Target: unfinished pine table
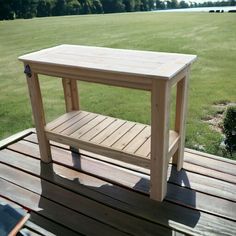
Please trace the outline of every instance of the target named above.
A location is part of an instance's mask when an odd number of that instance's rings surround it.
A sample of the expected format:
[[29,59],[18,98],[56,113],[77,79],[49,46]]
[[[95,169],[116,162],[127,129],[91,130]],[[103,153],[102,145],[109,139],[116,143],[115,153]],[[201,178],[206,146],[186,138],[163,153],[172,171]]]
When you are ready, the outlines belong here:
[[[40,148],[41,160],[49,164],[52,160],[49,139],[58,142],[130,163],[150,168],[150,197],[158,201],[162,201],[166,194],[167,182],[167,169],[170,158],[172,157],[179,171],[183,165],[183,158],[188,85],[190,66],[197,56],[191,55],[144,51],[129,50],[73,45],[61,45],[19,57],[19,60],[23,61],[29,90],[33,114]],[[77,84],[77,80],[122,87],[151,91],[151,126],[134,122],[128,121],[80,110]],[[66,108],[66,113],[46,125],[38,75],[39,74],[62,78]],[[171,89],[175,84],[177,88],[176,103],[175,130],[169,130]]]

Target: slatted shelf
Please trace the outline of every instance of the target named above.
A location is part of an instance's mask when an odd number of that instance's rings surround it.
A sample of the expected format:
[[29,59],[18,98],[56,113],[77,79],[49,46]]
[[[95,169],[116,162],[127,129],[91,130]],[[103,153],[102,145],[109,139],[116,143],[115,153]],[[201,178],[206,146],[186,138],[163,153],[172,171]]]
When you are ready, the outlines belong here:
[[[131,163],[143,166],[149,166],[150,154],[151,126],[147,125],[115,118],[85,111],[73,111],[65,114],[46,125],[45,129],[48,139],[73,146],[77,148],[83,148],[89,151],[94,151],[100,154],[107,155],[113,158],[122,160]],[[178,133],[171,130],[169,134],[169,157],[175,152],[178,143],[179,137]]]

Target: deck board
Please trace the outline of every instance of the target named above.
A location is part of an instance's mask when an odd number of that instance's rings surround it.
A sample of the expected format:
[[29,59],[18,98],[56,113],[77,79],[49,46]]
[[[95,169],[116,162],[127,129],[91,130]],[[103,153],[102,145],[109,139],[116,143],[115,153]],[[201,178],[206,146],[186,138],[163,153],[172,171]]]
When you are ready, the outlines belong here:
[[[53,164],[49,165],[40,163],[40,157],[37,140],[35,133],[31,132],[28,136],[24,135],[21,139],[17,138],[16,142],[12,141],[0,151],[0,195],[11,201],[27,208],[32,212],[30,222],[41,227],[55,235],[78,235],[82,234],[95,235],[99,233],[103,235],[174,235],[202,235],[236,235],[236,199],[235,195],[236,185],[228,179],[235,176],[227,167],[235,168],[236,164],[222,161],[209,157],[211,165],[208,166],[206,161],[207,157],[198,153],[185,152],[186,160],[184,164],[184,170],[178,173],[176,169],[170,162],[168,172],[168,190],[166,199],[161,203],[150,200],[148,196],[149,186],[149,170],[109,159],[80,149],[80,155],[71,152],[68,146],[59,144],[53,142],[52,149]],[[30,228],[30,224],[26,228],[34,235],[40,234],[40,230]],[[222,170],[214,167],[220,162]],[[219,178],[214,177],[219,174]],[[56,230],[57,226],[60,230]]]

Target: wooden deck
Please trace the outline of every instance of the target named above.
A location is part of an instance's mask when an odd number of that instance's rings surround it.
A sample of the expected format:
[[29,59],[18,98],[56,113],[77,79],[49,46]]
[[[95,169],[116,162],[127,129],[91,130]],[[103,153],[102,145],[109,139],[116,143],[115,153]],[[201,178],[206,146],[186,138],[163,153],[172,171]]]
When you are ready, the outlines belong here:
[[68,146],[52,143],[53,164],[44,164],[40,162],[40,158],[37,140],[34,130],[28,130],[0,142],[0,201],[9,203],[15,207],[24,207],[31,215],[30,219],[21,231],[30,235],[113,235],[228,235],[236,235],[236,162],[210,155],[186,149],[185,156],[184,168],[179,174],[170,162],[168,172],[168,187],[167,196],[161,204],[148,198],[149,186],[149,170],[142,167],[138,167],[81,150],[80,155],[69,150]]

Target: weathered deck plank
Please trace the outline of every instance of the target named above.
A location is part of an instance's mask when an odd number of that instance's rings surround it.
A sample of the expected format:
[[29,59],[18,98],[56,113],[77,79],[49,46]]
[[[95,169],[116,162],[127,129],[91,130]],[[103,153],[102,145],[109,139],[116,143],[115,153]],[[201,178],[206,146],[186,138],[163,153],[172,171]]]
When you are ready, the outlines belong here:
[[[12,141],[0,151],[0,194],[6,198],[30,209],[32,217],[32,222],[48,230],[51,221],[53,226],[51,228],[52,235],[67,235],[68,231],[73,235],[85,234],[98,236],[98,232],[107,235],[173,235],[183,234],[198,235],[236,235],[236,199],[235,195],[236,185],[231,181],[227,181],[234,176],[231,169],[225,173],[215,167],[219,160],[216,159],[212,166],[208,166],[204,155],[202,161],[199,153],[198,161],[192,160],[198,153],[188,154],[192,152],[186,152],[187,158],[183,171],[177,172],[175,167],[170,164],[168,178],[168,194],[163,204],[150,200],[147,196],[149,189],[149,170],[147,169],[125,164],[81,150],[81,155],[71,152],[66,145],[52,146],[53,165],[41,164],[36,136],[33,132],[27,136],[23,136],[25,140]],[[34,235],[44,235],[35,229],[31,229],[29,225],[25,227]],[[236,164],[225,162],[227,167],[234,168]],[[202,174],[206,170],[210,170],[210,174]],[[219,163],[224,166],[224,160]],[[216,180],[215,175],[220,175]],[[65,217],[60,212],[66,213]],[[57,226],[62,231],[56,230]],[[211,158],[211,164],[215,158]]]

